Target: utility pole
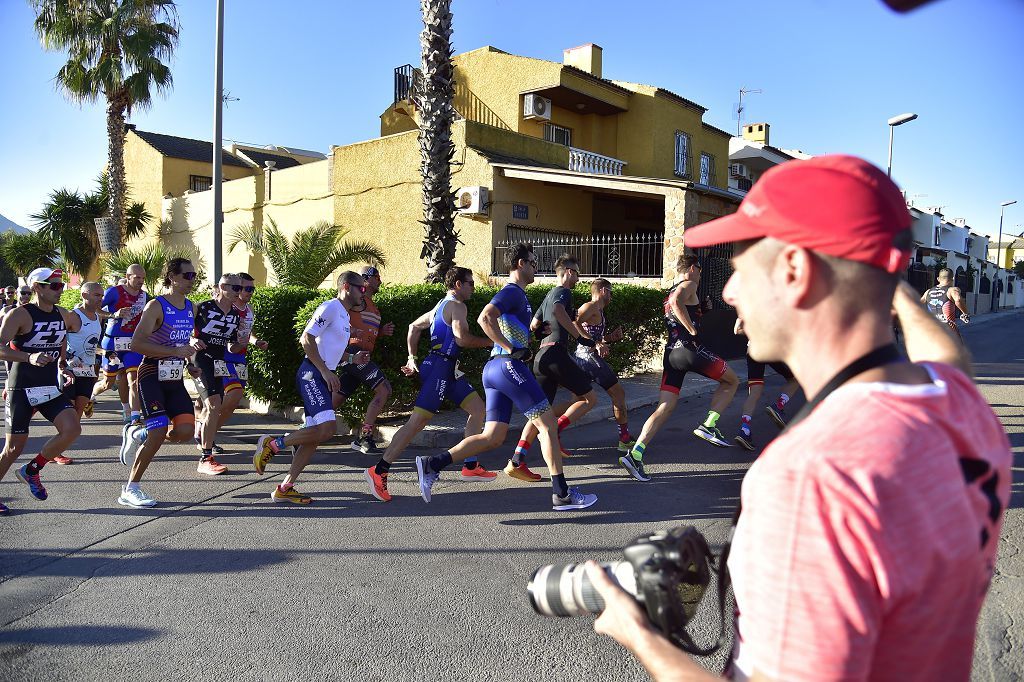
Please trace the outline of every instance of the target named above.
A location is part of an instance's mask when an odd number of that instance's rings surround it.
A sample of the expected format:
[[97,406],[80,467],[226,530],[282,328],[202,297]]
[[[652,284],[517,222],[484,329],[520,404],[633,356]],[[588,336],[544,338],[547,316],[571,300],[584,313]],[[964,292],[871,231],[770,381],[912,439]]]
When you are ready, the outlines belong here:
[[213,209],[213,258],[212,283],[218,282],[223,271],[223,240],[222,236],[223,226],[222,194],[223,176],[222,162],[223,148],[222,114],[223,110],[223,36],[224,0],[216,0],[215,97],[213,157],[213,170],[212,181],[214,194]]

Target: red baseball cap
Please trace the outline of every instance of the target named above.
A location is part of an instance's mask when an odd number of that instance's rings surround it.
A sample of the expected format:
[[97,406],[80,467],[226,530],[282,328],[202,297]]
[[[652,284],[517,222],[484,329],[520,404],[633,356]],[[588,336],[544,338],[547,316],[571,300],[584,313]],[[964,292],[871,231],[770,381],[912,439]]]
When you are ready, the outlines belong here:
[[684,231],[684,245],[691,249],[726,243],[770,237],[827,255],[868,264],[893,273],[900,271],[909,260],[910,239],[895,237],[911,227],[911,218],[902,193],[884,172],[863,159],[847,155],[827,155],[805,160],[795,160],[783,163],[765,172],[745,197],[735,213]]

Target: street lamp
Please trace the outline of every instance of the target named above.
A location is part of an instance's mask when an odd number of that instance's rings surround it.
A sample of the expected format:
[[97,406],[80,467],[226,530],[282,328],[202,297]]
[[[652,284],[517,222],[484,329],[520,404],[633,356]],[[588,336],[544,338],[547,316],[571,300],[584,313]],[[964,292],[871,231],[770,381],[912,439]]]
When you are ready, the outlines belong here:
[[1000,211],[999,238],[997,244],[997,268],[1003,267],[1001,261],[1001,248],[1002,236],[1003,218],[1005,207],[1017,203],[1017,200],[1012,200],[1010,201],[1002,202]]
[[890,178],[891,176],[891,170],[893,139],[893,130],[895,127],[914,120],[919,116],[914,113],[906,113],[888,119],[888,124],[890,128],[889,148],[888,159],[888,168],[887,173]]

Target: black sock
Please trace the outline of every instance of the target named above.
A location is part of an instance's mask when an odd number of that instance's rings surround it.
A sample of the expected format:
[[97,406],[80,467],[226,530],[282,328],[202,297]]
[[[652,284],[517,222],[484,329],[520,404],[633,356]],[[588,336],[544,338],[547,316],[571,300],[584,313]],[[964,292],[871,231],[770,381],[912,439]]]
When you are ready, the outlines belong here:
[[201,459],[204,460],[212,456],[212,448],[208,449],[207,448],[203,448],[202,450],[202,454]]
[[568,488],[567,483],[563,474],[555,474],[551,476],[553,492],[560,497],[565,497],[568,493]]
[[38,455],[26,465],[27,474],[34,475],[38,474],[48,461],[40,455]]
[[391,464],[382,458],[378,462],[375,467],[375,471],[377,475],[381,475],[389,472]]
[[471,460],[473,461],[467,460],[463,462],[463,466],[465,469],[472,470],[476,468],[479,462],[475,459]]
[[443,469],[452,464],[453,460],[450,452],[445,451],[445,453],[431,457],[428,461],[428,465],[431,471],[439,474]]

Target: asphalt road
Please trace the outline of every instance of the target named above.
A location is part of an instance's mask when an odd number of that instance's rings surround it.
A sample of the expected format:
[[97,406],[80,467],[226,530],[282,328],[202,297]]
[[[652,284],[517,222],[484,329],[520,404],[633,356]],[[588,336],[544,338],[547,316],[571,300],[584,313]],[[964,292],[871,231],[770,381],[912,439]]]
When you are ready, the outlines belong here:
[[[724,540],[743,474],[753,457],[741,449],[718,450],[689,435],[707,407],[703,398],[681,403],[672,422],[647,450],[651,484],[633,483],[615,464],[615,426],[610,421],[566,431],[565,445],[581,454],[566,471],[572,482],[601,496],[593,509],[560,515],[550,511],[550,484],[525,484],[503,477],[489,484],[462,482],[455,471],[442,477],[428,506],[419,498],[409,452],[390,477],[394,502],[381,504],[366,491],[361,471],[376,460],[337,443],[320,452],[299,486],[316,500],[310,507],[273,505],[267,495],[288,461],[274,462],[262,480],[251,469],[251,448],[267,420],[255,417],[231,427],[222,439],[231,473],[214,479],[195,474],[195,450],[181,445],[159,452],[143,487],[162,504],[153,510],[130,510],[115,503],[125,471],[117,461],[118,405],[109,397],[86,426],[70,467],[49,466],[42,472],[51,494],[48,502],[33,501],[11,472],[0,485],[0,496],[16,513],[0,520],[0,680],[222,680],[287,679],[410,680],[465,679],[488,680],[645,680],[644,671],[614,643],[593,633],[590,618],[550,619],[535,615],[526,597],[526,582],[541,564],[614,559],[633,537],[686,522],[717,542]],[[1024,483],[1017,479],[1002,538],[998,571],[978,628],[975,679],[1000,680],[1024,678],[1022,516]],[[1024,456],[1024,315],[1014,315],[965,332],[976,358],[980,387],[1008,429],[1020,469]],[[491,469],[501,468],[512,449],[512,441],[482,460]],[[755,416],[755,435],[760,443],[776,432],[766,416]],[[33,452],[52,429],[37,418],[27,452]],[[732,429],[740,411],[738,399],[723,417],[725,430]],[[653,408],[630,413],[635,432]]]

